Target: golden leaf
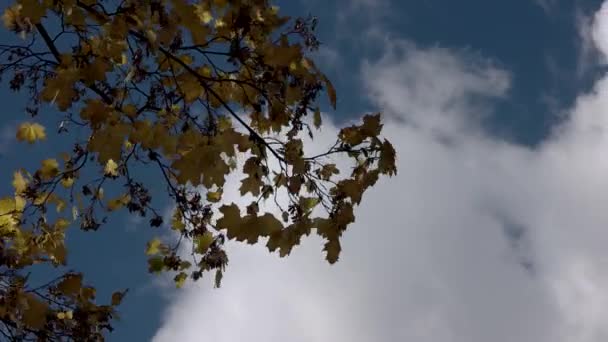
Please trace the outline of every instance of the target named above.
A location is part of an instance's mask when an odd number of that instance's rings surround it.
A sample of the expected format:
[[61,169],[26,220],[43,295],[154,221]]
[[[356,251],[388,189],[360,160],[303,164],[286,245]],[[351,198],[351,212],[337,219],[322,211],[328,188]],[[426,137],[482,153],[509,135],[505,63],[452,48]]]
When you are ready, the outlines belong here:
[[56,176],[59,172],[59,165],[56,159],[47,159],[42,161],[42,166],[40,170],[40,176],[44,179],[50,179]]
[[2,17],[5,27],[11,30],[16,30],[21,22],[20,13],[22,8],[22,4],[16,3],[11,6],[12,7],[7,7],[4,12]]
[[41,124],[35,123],[25,122],[20,125],[17,131],[16,136],[17,140],[22,141],[26,141],[31,144],[38,140],[42,140],[46,139],[45,129]]
[[145,250],[146,255],[154,255],[159,253],[162,245],[162,243],[159,238],[155,238],[148,242],[147,246],[146,251]]
[[74,177],[65,177],[61,179],[61,185],[65,187],[65,188],[69,188],[73,185],[75,180]]
[[113,159],[109,159],[106,163],[104,169],[104,173],[106,176],[113,177],[117,177],[118,175],[118,165]]
[[197,236],[193,238],[193,241],[196,253],[202,254],[206,253],[208,249],[211,245],[213,241],[213,237],[212,233],[207,231],[208,232],[205,232],[201,235],[197,235]]
[[109,201],[107,205],[109,211],[114,211],[122,207],[127,205],[130,201],[132,197],[128,194],[124,194],[120,196],[119,197]]
[[25,179],[20,171],[15,171],[17,172],[14,172],[13,180],[12,184],[17,194],[21,193],[26,190],[28,183],[29,182]]

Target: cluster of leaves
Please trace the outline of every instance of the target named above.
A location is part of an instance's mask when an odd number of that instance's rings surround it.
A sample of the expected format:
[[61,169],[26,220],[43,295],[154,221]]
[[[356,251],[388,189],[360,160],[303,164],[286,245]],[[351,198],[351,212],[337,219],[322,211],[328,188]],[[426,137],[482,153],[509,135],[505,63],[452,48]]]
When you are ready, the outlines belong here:
[[[133,170],[139,165],[156,169],[176,207],[168,226],[181,237],[176,243],[153,239],[147,245],[150,272],[174,271],[176,284],[180,286],[189,278],[196,279],[213,270],[218,287],[228,259],[223,243],[230,238],[253,244],[266,237],[268,249],[285,256],[313,230],[327,241],[324,248],[328,262],[337,262],[340,252],[340,236],[355,219],[353,211],[367,189],[375,184],[380,176],[395,174],[395,151],[388,141],[381,139],[380,113],[365,115],[362,123],[341,129],[334,145],[323,154],[305,156],[303,138],[322,126],[318,97],[324,90],[335,109],[336,93],[330,82],[307,55],[320,45],[314,34],[316,17],[288,19],[266,0],[124,0],[117,4],[103,0],[18,0],[3,13],[4,25],[22,38],[24,44],[0,44],[0,76],[9,76],[13,91],[29,90],[27,112],[34,119],[42,105],[54,105],[59,112],[57,133],[69,136],[74,127],[89,138],[75,141],[72,150],[42,161],[41,167],[32,173],[22,169],[14,173],[15,195],[0,200],[0,306],[1,332],[14,340],[32,339],[101,338],[125,292],[116,292],[107,306],[94,304],[94,289],[83,285],[81,275],[69,272],[41,287],[31,287],[23,273],[32,265],[66,266],[65,231],[74,222],[83,230],[99,230],[106,221],[105,214],[122,209],[148,218],[152,227],[164,226],[163,218],[152,206],[152,196]],[[222,199],[227,175],[241,171],[246,175],[239,188],[242,195],[251,194],[254,198],[244,212],[235,204]],[[46,128],[30,119],[18,128],[17,139],[31,143],[46,139]],[[330,161],[336,155],[347,155],[354,163],[349,175]],[[272,198],[283,214],[260,213],[260,203]],[[192,241],[191,260],[183,260],[178,249],[183,238]],[[113,187],[125,189],[109,200],[104,197],[104,189]],[[92,180],[82,179],[85,170],[98,170],[100,176]],[[287,194],[287,202],[276,199],[280,192]],[[236,161],[246,157],[241,169]],[[63,213],[71,206],[71,215]]]

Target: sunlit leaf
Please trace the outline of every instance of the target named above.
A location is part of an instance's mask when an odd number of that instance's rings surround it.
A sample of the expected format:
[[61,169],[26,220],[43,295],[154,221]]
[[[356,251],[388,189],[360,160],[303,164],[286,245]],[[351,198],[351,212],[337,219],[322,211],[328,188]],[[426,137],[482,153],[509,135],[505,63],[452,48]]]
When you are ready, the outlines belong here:
[[35,123],[26,122],[21,124],[18,128],[16,136],[17,140],[22,141],[26,141],[31,144],[37,141],[46,139],[46,134],[45,129],[41,124]]

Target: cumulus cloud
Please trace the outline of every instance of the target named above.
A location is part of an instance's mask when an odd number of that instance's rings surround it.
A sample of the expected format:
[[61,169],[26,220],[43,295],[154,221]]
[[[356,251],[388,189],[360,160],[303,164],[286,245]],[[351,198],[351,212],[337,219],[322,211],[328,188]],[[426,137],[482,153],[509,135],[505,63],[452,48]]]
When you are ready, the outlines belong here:
[[608,63],[608,20],[604,17],[608,16],[608,3],[604,2],[598,11],[596,12],[591,30],[592,39],[595,47],[597,48],[602,55],[602,59],[605,64]]
[[[215,290],[204,280],[175,294],[154,341],[344,341],[398,341],[509,342],[514,341],[601,342],[608,338],[608,209],[608,78],[601,79],[588,94],[581,94],[566,119],[543,144],[533,149],[500,140],[484,132],[479,121],[492,112],[491,100],[508,94],[509,74],[474,54],[438,48],[421,48],[406,42],[388,42],[385,57],[364,63],[361,73],[371,100],[385,112],[385,134],[398,149],[399,176],[381,180],[357,210],[357,221],[344,235],[342,260],[332,267],[322,260],[320,240],[310,237],[285,260],[268,254],[263,246],[249,247],[231,245],[231,261],[221,289]],[[316,145],[325,146],[338,128],[328,121]],[[603,51],[608,51],[608,36],[596,33],[593,41]],[[595,30],[608,22],[605,13],[595,16]],[[236,188],[227,190],[238,200]]]

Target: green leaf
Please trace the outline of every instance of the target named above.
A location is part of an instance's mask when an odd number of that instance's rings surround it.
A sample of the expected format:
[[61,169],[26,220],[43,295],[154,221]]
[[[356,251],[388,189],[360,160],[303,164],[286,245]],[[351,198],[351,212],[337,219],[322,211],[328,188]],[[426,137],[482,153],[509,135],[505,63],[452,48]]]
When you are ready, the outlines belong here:
[[164,258],[160,256],[156,256],[148,259],[148,269],[150,273],[160,273],[165,267]]

